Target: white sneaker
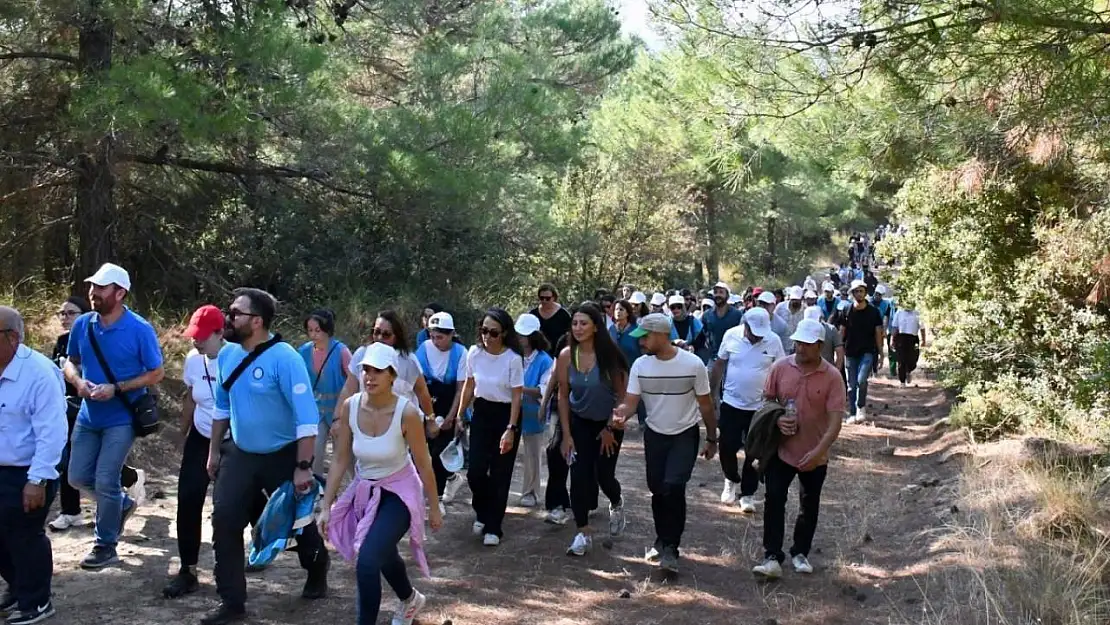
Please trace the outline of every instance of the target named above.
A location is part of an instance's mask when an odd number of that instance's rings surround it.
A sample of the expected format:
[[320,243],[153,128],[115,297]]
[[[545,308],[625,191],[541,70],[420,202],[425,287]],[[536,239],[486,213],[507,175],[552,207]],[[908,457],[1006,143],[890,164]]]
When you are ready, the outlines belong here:
[[441,517],[445,517],[446,515],[446,509],[443,502],[441,500],[438,504],[439,512],[440,510]]
[[494,534],[486,533],[483,538],[483,546],[498,546],[500,543],[500,538]]
[[134,501],[136,506],[141,506],[146,502],[147,496],[145,485],[145,471],[141,469],[136,469],[137,478],[135,483],[131,487],[127,489],[128,494]]
[[535,494],[531,493],[525,493],[520,500],[520,506],[525,507],[531,508],[536,506],[538,502]]
[[475,521],[472,526],[472,533],[476,536],[482,536],[484,533],[485,524],[480,522]]
[[900,385],[901,388],[907,388],[907,382],[901,382]]
[[76,527],[82,525],[83,521],[81,515],[73,515],[61,514],[48,524],[52,531],[63,531],[72,527]]
[[550,510],[545,517],[544,521],[549,524],[560,525],[564,525],[569,521],[569,516],[564,508],[558,506],[557,508]]
[[795,572],[802,574],[809,574],[813,573],[813,568],[806,556],[799,554],[792,557],[792,565]]
[[611,503],[609,509],[609,527],[610,535],[614,537],[620,536],[626,528],[627,522],[623,507],[623,501],[622,504],[614,507]]
[[646,552],[644,557],[646,562],[650,564],[658,564],[661,558],[661,552],[657,548],[653,546]]
[[426,597],[421,593],[413,589],[413,595],[408,600],[401,603],[392,620],[391,625],[411,625],[418,612],[423,609],[426,603]]
[[767,558],[760,564],[753,567],[752,571],[754,575],[763,579],[770,580],[781,578],[782,573],[782,568],[779,562],[771,558]]
[[580,532],[574,538],[571,545],[567,550],[567,555],[576,556],[584,556],[592,549],[592,537]]
[[857,422],[862,423],[867,421],[866,407],[858,407],[856,416]]
[[749,514],[754,513],[756,509],[754,498],[750,496],[745,496],[740,498],[740,505],[739,505],[741,513]]
[[861,418],[857,415],[853,415],[848,417],[845,421],[846,424],[856,424],[861,422]]
[[443,495],[440,500],[446,503],[451,503],[457,496],[458,492],[464,484],[465,480],[459,474],[455,474],[446,482]]
[[734,504],[736,501],[738,484],[726,478],[724,482],[724,487],[720,499],[721,503],[726,504]]

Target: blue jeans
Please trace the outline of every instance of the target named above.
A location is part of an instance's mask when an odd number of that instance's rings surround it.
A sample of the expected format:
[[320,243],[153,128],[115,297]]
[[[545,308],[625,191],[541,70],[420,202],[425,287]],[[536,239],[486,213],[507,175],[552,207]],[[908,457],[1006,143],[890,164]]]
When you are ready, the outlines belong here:
[[374,625],[379,615],[382,591],[381,580],[383,575],[400,600],[405,601],[412,597],[414,592],[398,549],[398,542],[409,529],[410,513],[401,499],[395,494],[383,491],[377,514],[359,550],[356,566],[357,594],[357,625]]
[[855,416],[858,407],[864,407],[866,403],[869,375],[870,377],[875,359],[875,354],[867,353],[859,357],[846,357],[847,370],[848,394],[850,416]]
[[134,440],[134,433],[131,424],[102,428],[98,428],[79,422],[75,426],[72,434],[68,477],[71,485],[78,489],[94,495],[97,502],[95,536],[96,545],[114,548],[118,541],[122,511],[136,504],[121,489],[120,473]]

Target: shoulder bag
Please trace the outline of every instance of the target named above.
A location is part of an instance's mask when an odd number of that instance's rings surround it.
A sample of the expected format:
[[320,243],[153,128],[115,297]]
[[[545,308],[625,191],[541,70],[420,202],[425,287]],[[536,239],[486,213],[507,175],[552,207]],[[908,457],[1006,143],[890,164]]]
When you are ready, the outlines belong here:
[[129,399],[126,392],[118,387],[118,381],[107,362],[99,346],[90,321],[87,327],[87,334],[96,357],[109,383],[116,386],[116,396],[121,400],[132,416],[132,426],[136,437],[141,438],[157,432],[160,428],[159,416],[156,399],[148,389],[134,402]]

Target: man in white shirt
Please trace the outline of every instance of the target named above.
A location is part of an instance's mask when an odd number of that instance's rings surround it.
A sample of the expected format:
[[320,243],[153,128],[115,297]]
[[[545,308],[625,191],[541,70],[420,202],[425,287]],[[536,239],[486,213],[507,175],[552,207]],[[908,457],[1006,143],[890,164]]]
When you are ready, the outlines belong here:
[[738,468],[737,455],[744,446],[745,438],[755,412],[763,405],[762,393],[767,376],[774,362],[786,356],[779,338],[772,330],[770,317],[766,310],[754,307],[745,313],[743,324],[731,329],[726,333],[713,367],[712,386],[717,388],[723,375],[725,380],[720,419],[720,461],[725,480],[720,502],[728,504],[735,503],[739,486],[741,512],[750,513],[755,511],[753,496],[758,487],[759,477],[752,465],[752,458],[745,454],[742,470]]
[[677,573],[680,543],[686,520],[686,488],[698,455],[700,432],[698,422],[699,413],[707,431],[707,441],[700,454],[708,460],[716,454],[717,436],[716,417],[706,368],[698,357],[674,346],[671,341],[672,320],[663,314],[651,314],[644,317],[633,332],[645,354],[632,364],[625,402],[614,410],[614,426],[622,427],[627,418],[634,414],[642,395],[646,408],[644,447],[647,484],[651,492],[656,541],[646,556],[649,562],[657,562],[666,573]]
[[926,346],[926,333],[925,328],[921,323],[919,313],[911,308],[904,308],[898,310],[894,315],[891,325],[893,336],[893,348],[897,356],[897,371],[901,386],[905,388],[910,381],[912,372],[916,369],[921,348]]
[[46,357],[22,344],[24,327],[21,315],[10,307],[0,307],[0,575],[7,585],[0,604],[0,615],[7,617],[6,623],[29,625],[43,621],[55,614],[51,596],[52,563],[51,546],[45,532],[46,517],[57,490],[58,466],[67,439],[68,427],[64,384],[60,370]]

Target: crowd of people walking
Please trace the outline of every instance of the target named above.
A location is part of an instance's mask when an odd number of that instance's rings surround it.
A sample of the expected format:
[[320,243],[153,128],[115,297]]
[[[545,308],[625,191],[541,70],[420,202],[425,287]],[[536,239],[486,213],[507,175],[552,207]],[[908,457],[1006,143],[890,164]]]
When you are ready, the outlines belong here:
[[[645,558],[669,575],[679,572],[687,513],[687,487],[698,458],[719,459],[723,482],[720,502],[756,514],[758,489],[764,488],[763,558],[751,570],[760,578],[777,579],[788,560],[796,573],[807,574],[831,449],[844,425],[867,421],[868,380],[891,358],[901,384],[909,384],[926,336],[920,315],[904,303],[899,309],[871,270],[874,250],[862,235],[853,238],[848,263],[784,289],[749,287],[739,294],[721,281],[703,294],[686,288],[648,295],[629,286],[568,308],[551,283],[537,287],[535,308],[518,316],[496,307],[483,313],[473,347],[463,345],[453,315],[437,304],[426,306],[418,332],[410,334],[401,316],[387,309],[378,314],[368,341],[353,351],[336,337],[336,314],[321,307],[302,319],[306,342],[295,348],[273,330],[278,303],[267,291],[242,287],[224,306],[206,305],[195,310],[184,333],[194,344],[181,369],[186,388],[180,425],[185,438],[178,474],[176,527],[180,565],[162,591],[169,600],[197,591],[204,504],[211,484],[217,608],[199,620],[205,625],[233,623],[247,617],[247,569],[266,566],[253,541],[249,564],[242,533],[248,524],[263,525],[256,534],[273,532],[277,493],[289,487],[310,513],[287,522],[305,578],[301,595],[310,601],[327,596],[331,550],[355,565],[357,624],[375,624],[381,608],[383,577],[401,602],[392,624],[409,625],[429,600],[413,584],[397,545],[407,532],[415,564],[426,576],[425,531],[442,527],[447,506],[461,503],[463,487],[470,490],[474,537],[490,549],[512,539],[505,518],[519,454],[521,507],[543,507],[548,524],[575,524],[565,553],[580,558],[593,550],[600,494],[608,501],[607,537],[621,537],[627,529],[626,493],[616,471],[630,423],[640,424],[654,535],[645,537]],[[165,375],[162,351],[152,325],[126,306],[132,283],[124,268],[108,263],[88,279],[89,298],[69,298],[57,310],[63,333],[49,358],[25,346],[23,318],[16,310],[0,306],[0,557],[0,574],[7,584],[0,611],[10,625],[33,625],[54,615],[47,514],[59,492],[62,506],[48,527],[62,532],[81,523],[81,492],[95,501],[95,534],[82,568],[99,569],[119,562],[116,546],[128,520],[145,499],[145,473],[125,464],[135,439],[157,430],[157,407],[151,390]],[[795,478],[800,486],[800,508],[787,558],[784,546],[786,496]]]

